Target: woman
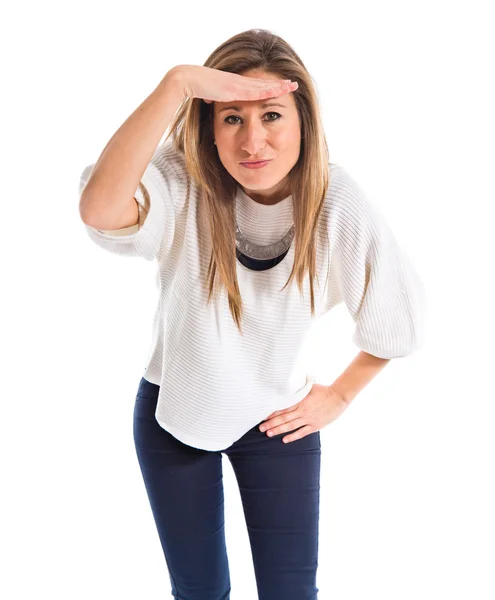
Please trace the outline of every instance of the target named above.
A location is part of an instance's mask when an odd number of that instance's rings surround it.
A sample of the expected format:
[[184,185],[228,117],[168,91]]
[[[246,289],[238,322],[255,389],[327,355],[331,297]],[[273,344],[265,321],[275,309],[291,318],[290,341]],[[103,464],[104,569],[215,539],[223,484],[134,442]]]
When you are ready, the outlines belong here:
[[[167,564],[174,598],[182,600],[224,600],[230,597],[231,584],[225,543],[221,455],[228,456],[238,482],[250,539],[259,597],[272,600],[316,599],[320,471],[320,430],[339,416],[358,392],[394,357],[405,356],[418,349],[422,341],[423,285],[384,219],[344,169],[330,162],[315,91],[309,73],[293,49],[283,39],[264,30],[250,30],[230,38],[212,53],[203,66],[180,65],[171,69],[153,92],[113,135],[96,164],[84,168],[80,185],[80,212],[91,240],[111,252],[158,261],[160,296],[154,319],[154,333],[145,373],[139,384],[134,410],[134,439],[139,463]],[[362,351],[332,386],[319,385],[301,357],[301,348],[312,325],[342,301],[357,324],[353,340]],[[169,127],[164,143],[158,144]]]

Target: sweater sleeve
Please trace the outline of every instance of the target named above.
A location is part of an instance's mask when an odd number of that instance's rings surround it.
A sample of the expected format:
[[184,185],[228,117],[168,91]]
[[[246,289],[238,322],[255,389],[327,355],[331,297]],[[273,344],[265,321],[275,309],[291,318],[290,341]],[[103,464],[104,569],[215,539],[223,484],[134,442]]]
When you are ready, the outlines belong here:
[[329,234],[332,250],[328,307],[344,302],[355,324],[352,340],[357,347],[370,354],[387,359],[406,356],[419,349],[423,343],[426,301],[424,285],[412,263],[400,247],[388,223],[377,207],[372,204],[358,184],[340,165],[334,171],[330,188]]
[[140,197],[135,199],[138,201],[138,223],[127,227],[114,230],[96,230],[102,233],[114,236],[119,236],[128,235],[137,232],[142,226],[144,219],[147,214],[148,210],[144,206],[142,199]]
[[[162,246],[171,247],[175,226],[175,205],[183,191],[183,180],[177,170],[178,161],[174,158],[174,151],[170,142],[158,147],[146,169],[134,195],[139,205],[139,223],[133,226],[112,231],[97,229],[89,225],[84,224],[87,233],[92,241],[107,251],[126,256],[139,256],[150,261],[156,258]],[[94,163],[85,167],[80,177],[79,188],[80,196],[93,170]]]

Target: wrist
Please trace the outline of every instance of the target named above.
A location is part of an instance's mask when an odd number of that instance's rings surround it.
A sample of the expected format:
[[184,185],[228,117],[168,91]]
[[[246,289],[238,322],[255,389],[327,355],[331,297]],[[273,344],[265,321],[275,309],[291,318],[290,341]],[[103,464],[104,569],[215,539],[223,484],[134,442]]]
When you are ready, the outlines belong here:
[[177,65],[172,68],[167,72],[163,78],[160,83],[160,87],[165,87],[174,94],[182,101],[186,96],[185,89],[185,72],[183,68],[186,65]]
[[328,386],[330,389],[331,393],[338,396],[341,400],[347,404],[348,404],[352,401],[353,397],[343,386],[339,385],[334,382],[334,383]]

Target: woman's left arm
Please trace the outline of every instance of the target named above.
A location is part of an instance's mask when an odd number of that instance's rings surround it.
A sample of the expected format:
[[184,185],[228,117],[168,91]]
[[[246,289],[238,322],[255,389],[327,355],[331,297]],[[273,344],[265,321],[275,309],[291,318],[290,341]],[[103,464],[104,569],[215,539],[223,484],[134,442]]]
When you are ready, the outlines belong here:
[[389,363],[391,359],[385,359],[375,356],[361,350],[354,359],[339,377],[329,386],[344,400],[348,403],[353,400],[358,393]]

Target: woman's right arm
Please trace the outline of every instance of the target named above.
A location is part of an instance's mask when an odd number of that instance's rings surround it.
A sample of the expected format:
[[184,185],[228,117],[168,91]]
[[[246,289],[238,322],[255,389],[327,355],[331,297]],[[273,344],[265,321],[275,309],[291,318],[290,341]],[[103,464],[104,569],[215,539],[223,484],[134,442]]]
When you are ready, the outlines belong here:
[[143,175],[163,135],[184,98],[184,90],[180,65],[168,71],[157,87],[127,119],[114,134],[103,150],[94,167],[90,177],[80,195],[79,212],[84,223],[98,229],[107,230],[119,229],[138,223],[138,206],[134,196]]

